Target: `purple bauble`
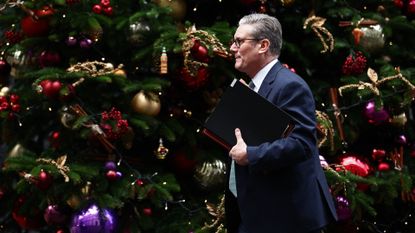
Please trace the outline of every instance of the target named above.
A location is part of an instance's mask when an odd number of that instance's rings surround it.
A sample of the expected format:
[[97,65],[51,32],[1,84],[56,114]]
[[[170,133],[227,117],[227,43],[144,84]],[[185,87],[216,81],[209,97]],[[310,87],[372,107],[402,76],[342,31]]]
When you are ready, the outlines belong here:
[[90,207],[86,209],[81,211],[73,216],[72,221],[70,227],[70,232],[73,233],[112,233],[116,232],[115,215],[110,211],[106,209],[102,209],[95,205],[91,205]]
[[83,48],[90,48],[92,45],[92,40],[87,38],[83,39],[79,42],[80,47]]
[[67,215],[65,215],[59,206],[55,205],[49,205],[45,210],[44,214],[44,218],[46,222],[50,225],[60,225],[65,223],[67,219]]
[[389,113],[383,108],[377,109],[375,103],[372,101],[371,101],[367,103],[364,110],[364,114],[368,120],[368,122],[375,125],[379,125],[388,121],[390,117]]
[[73,46],[77,44],[77,39],[75,37],[71,36],[69,36],[66,40],[66,44],[69,46]]
[[338,218],[340,221],[344,221],[350,219],[352,215],[352,210],[351,212],[350,206],[348,201],[345,197],[341,196],[337,196],[336,199],[336,210],[338,217]]
[[108,170],[116,170],[116,164],[112,161],[110,161],[105,164],[105,169]]

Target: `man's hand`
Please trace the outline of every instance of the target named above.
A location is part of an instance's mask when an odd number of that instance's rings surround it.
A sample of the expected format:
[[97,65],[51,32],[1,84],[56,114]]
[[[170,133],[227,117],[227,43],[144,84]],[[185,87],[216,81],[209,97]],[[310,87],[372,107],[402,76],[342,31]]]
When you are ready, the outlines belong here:
[[236,141],[237,139],[236,145],[234,145],[231,149],[229,153],[229,155],[237,164],[245,166],[246,165],[249,163],[247,155],[247,146],[242,137],[241,132],[239,128],[236,128],[235,131]]

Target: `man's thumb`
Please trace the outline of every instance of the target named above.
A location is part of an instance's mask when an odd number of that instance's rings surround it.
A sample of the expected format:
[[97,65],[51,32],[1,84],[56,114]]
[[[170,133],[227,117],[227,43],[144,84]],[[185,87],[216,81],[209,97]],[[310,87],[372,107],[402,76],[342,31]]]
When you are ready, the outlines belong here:
[[244,140],[243,140],[241,132],[239,128],[236,128],[235,130],[235,134],[237,142],[237,143],[242,142],[244,142]]

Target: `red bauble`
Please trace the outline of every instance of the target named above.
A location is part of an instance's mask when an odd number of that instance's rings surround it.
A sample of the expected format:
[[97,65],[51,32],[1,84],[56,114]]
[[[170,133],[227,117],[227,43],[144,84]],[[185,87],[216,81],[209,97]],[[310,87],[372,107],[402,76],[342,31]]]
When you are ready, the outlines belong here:
[[413,15],[415,14],[415,0],[410,0],[408,4],[407,10],[408,14]]
[[100,14],[102,12],[102,8],[101,5],[95,4],[92,9],[93,12],[97,14]]
[[106,177],[109,181],[114,181],[118,179],[118,176],[116,171],[114,170],[109,170],[108,172],[107,170]]
[[256,2],[256,0],[240,0],[241,3],[245,5],[250,5]]
[[343,156],[340,162],[341,166],[342,164],[346,170],[349,171],[354,174],[362,177],[366,177],[370,172],[371,171],[371,167],[369,165],[364,159],[357,155],[356,154],[348,153]]
[[110,0],[101,0],[100,2],[102,6],[107,7],[111,6],[110,5]]
[[209,61],[208,50],[205,46],[201,45],[199,41],[195,39],[193,47],[191,49],[191,54],[196,60],[207,63]]
[[183,68],[181,72],[181,77],[186,87],[187,87],[192,91],[198,89],[206,84],[208,76],[208,71],[206,67],[200,67],[198,70],[196,75],[194,76],[192,76],[186,68]]
[[56,97],[59,93],[61,89],[62,85],[59,81],[43,80],[40,84],[42,91],[42,93],[46,96],[50,98],[52,98]]
[[68,219],[68,215],[66,215],[62,209],[57,205],[49,205],[45,210],[43,215],[45,220],[47,224],[52,225],[61,225],[65,223]]
[[178,174],[181,175],[188,175],[193,174],[196,165],[196,161],[183,150],[179,150],[169,156],[168,157],[169,160],[173,170]]
[[404,4],[403,0],[395,0],[393,1],[395,6],[399,8],[403,8]]
[[39,174],[35,183],[35,184],[38,188],[42,190],[46,190],[52,185],[53,179],[53,178],[48,172],[41,170]]
[[40,54],[39,59],[39,63],[40,67],[42,67],[55,66],[59,64],[61,60],[60,54],[54,51],[44,51]]
[[110,6],[106,7],[103,9],[103,10],[106,15],[111,16],[113,13],[113,8]]
[[143,208],[143,214],[147,216],[152,216],[152,209],[150,208]]
[[9,76],[11,71],[11,67],[9,63],[8,64],[6,60],[4,60],[0,59],[0,81],[2,84],[5,80],[6,82],[7,77]]
[[373,149],[372,154],[372,158],[375,160],[380,160],[384,158],[386,154],[386,151],[382,149]]
[[382,162],[378,164],[378,171],[388,171],[390,170],[390,166],[389,164],[385,162]]
[[35,11],[35,15],[39,18],[36,19],[30,15],[23,18],[20,23],[21,23],[21,28],[23,32],[23,34],[27,36],[28,37],[39,37],[47,35],[49,31],[49,23],[50,21],[48,17],[39,17],[42,11]]
[[[22,229],[33,230],[35,230],[41,228],[44,224],[43,218],[40,210],[36,208],[36,205],[33,205],[32,208],[22,208],[26,203],[26,198],[22,197],[19,197],[15,203],[13,208],[12,215],[13,218],[18,224]],[[24,213],[22,212],[25,211]]]

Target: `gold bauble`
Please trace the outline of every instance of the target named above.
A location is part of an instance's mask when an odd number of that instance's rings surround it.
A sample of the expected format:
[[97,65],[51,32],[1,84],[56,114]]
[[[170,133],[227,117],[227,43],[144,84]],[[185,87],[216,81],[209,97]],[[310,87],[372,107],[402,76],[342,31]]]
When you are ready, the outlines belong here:
[[27,149],[23,147],[20,143],[19,143],[15,145],[8,153],[7,157],[16,157],[20,155],[21,155],[27,151]]
[[159,114],[161,107],[160,99],[159,99],[158,95],[155,94],[150,92],[148,93],[144,93],[144,91],[139,91],[133,98],[131,102],[131,106],[134,111],[138,113],[151,116],[155,116]]
[[395,126],[400,127],[404,127],[407,122],[407,118],[405,112],[402,113],[398,115],[394,115],[391,119],[391,124],[393,124]]
[[281,0],[282,5],[284,6],[288,6],[292,5],[295,1],[293,0]]
[[76,195],[72,195],[66,202],[71,208],[76,209],[80,206],[81,202],[80,198],[78,198],[80,197]]
[[185,0],[155,0],[155,3],[161,7],[167,7],[171,9],[172,10],[170,14],[175,20],[180,21],[185,17],[187,8]]
[[9,92],[9,87],[5,87],[7,86],[3,87],[2,87],[0,91],[0,96],[7,96]]
[[119,76],[126,77],[127,77],[126,71],[122,69],[118,68],[119,69],[115,69],[113,72],[114,74]]

